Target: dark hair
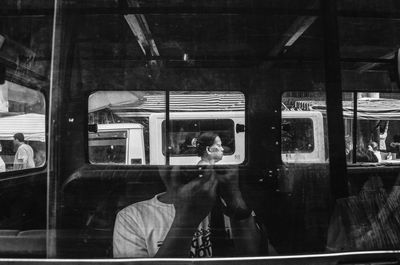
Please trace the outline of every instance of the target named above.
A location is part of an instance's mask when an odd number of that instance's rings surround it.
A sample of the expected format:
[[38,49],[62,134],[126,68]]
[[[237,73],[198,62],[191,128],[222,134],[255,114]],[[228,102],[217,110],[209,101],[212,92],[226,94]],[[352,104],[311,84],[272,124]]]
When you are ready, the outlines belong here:
[[218,137],[218,134],[211,132],[204,132],[206,133],[202,133],[198,138],[196,143],[197,155],[201,157],[203,156],[206,151],[206,148],[213,145],[215,141],[216,137]]
[[359,146],[356,150],[356,161],[359,162],[378,162],[378,158],[376,156],[373,151],[367,150],[366,148]]
[[400,135],[394,135],[393,137],[393,141],[396,142],[400,142]]
[[13,135],[14,139],[18,140],[20,142],[24,142],[24,135],[21,133],[17,133]]

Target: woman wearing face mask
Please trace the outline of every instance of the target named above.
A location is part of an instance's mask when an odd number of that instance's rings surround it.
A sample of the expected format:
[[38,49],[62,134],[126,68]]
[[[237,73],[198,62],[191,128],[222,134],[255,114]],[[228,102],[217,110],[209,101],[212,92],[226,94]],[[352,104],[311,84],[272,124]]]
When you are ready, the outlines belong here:
[[197,140],[196,147],[197,145],[197,152],[201,159],[198,163],[198,165],[213,165],[221,160],[222,161],[224,148],[222,146],[222,142],[220,138],[217,134],[211,132],[208,132],[201,134]]

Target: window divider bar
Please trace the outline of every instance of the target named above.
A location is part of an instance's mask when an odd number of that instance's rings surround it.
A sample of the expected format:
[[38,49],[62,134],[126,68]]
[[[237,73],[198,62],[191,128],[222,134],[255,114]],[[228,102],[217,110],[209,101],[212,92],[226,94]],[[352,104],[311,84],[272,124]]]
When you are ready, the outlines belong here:
[[359,93],[355,92],[353,94],[353,124],[352,128],[353,130],[352,134],[353,150],[351,150],[352,154],[352,163],[354,163],[354,165],[357,161],[356,154],[357,154],[356,150],[357,142],[357,133],[358,127],[357,121],[358,103],[358,94]]
[[166,147],[165,152],[166,158],[166,162],[165,162],[167,166],[170,165],[170,150],[171,146],[170,139],[170,93],[169,88],[166,88],[165,93],[165,99],[166,109],[165,107],[166,114],[165,112],[166,120],[165,136],[166,138]]
[[325,73],[326,95],[328,126],[330,182],[331,191],[333,202],[340,198],[348,197],[348,192],[347,165],[345,152],[344,135],[343,105],[342,92],[342,83],[340,57],[340,49],[336,0],[320,0],[320,6],[321,6],[324,36],[324,53]]

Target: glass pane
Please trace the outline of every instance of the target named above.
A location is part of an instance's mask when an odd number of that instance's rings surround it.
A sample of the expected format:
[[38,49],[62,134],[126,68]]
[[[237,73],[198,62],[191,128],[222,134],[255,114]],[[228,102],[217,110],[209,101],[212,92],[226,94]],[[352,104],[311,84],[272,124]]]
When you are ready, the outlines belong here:
[[47,213],[46,208],[47,204],[48,134],[47,122],[49,118],[48,111],[52,44],[54,1],[25,0],[17,1],[6,1],[1,2],[0,29],[0,195],[0,258],[45,258],[47,253],[46,244]]
[[153,143],[157,136],[161,137],[161,130],[155,131],[151,131],[152,123],[152,117],[156,116],[165,119],[165,92],[157,91],[98,91],[90,95],[89,100],[89,126],[95,125],[95,129],[89,132],[89,159],[90,163],[99,164],[119,164],[128,165],[137,164],[141,165],[150,164],[163,164],[163,157],[155,157],[162,149],[161,142],[160,145]]
[[[243,162],[245,158],[245,102],[244,95],[238,92],[222,91],[190,91],[182,92],[172,91],[170,94],[170,132],[169,136],[170,152],[170,164],[175,165],[196,165],[200,160],[205,159],[204,155],[207,150],[203,148],[211,147],[213,143],[206,144],[204,136],[210,135],[214,135],[221,140],[221,145],[222,155],[221,160],[216,161],[219,165],[228,164],[239,164]],[[162,124],[162,131],[165,132],[165,121]],[[162,142],[165,143],[165,135],[164,132]],[[165,148],[162,153],[165,155]]]
[[126,153],[127,133],[123,131],[114,131],[116,132],[93,133],[89,133],[89,158],[91,163],[111,163],[126,164]]
[[16,84],[8,81],[4,85],[0,85],[0,102],[2,109],[0,113],[0,173],[10,171],[21,170],[43,166],[46,162],[45,123],[45,102],[44,95],[39,92]]
[[282,109],[281,142],[282,161],[292,163],[309,163],[311,162],[326,163],[329,155],[328,148],[328,139],[327,128],[326,111],[319,106],[325,106],[325,92],[285,92],[282,97]]
[[304,119],[283,119],[282,124],[282,152],[285,153],[300,152],[311,153],[314,149],[313,121],[311,119],[307,119],[303,118]]
[[[212,132],[219,135],[223,143],[227,143],[223,147],[223,155],[232,155],[235,151],[234,128],[234,124],[232,120],[219,120],[215,119],[213,120],[171,120],[172,127],[170,135],[172,142],[171,156],[197,156],[197,144],[199,136],[204,132]],[[165,122],[163,122],[163,132],[165,132]],[[165,148],[162,153],[165,154]],[[162,141],[165,142],[165,137]]]
[[[326,155],[313,152],[326,149],[315,143],[316,136],[323,137],[316,122],[324,119],[308,116],[301,119],[312,119],[311,126],[304,125],[304,130],[313,130],[297,145],[314,143],[312,148],[303,154],[314,156],[302,163],[289,163],[281,168],[280,131],[280,108],[282,92],[292,88],[299,91],[317,90],[324,82],[322,22],[317,16],[296,15],[263,14],[256,7],[309,8],[310,1],[291,3],[287,1],[226,1],[211,3],[188,1],[126,1],[129,7],[148,7],[143,14],[122,14],[117,2],[105,0],[96,5],[95,1],[62,1],[65,12],[61,11],[58,46],[62,68],[55,69],[57,86],[60,105],[53,111],[72,119],[61,119],[62,129],[59,151],[63,158],[63,170],[55,172],[53,192],[61,197],[51,205],[50,226],[55,235],[50,236],[51,256],[56,258],[219,257],[278,255],[325,252],[329,210],[329,176]],[[177,8],[176,12],[151,12],[153,7]],[[120,102],[100,104],[97,98],[119,98]],[[203,147],[201,157],[193,148],[199,144]],[[199,12],[183,12],[185,7],[198,8]],[[238,12],[226,12],[225,6],[237,8]],[[212,179],[213,185],[196,188]],[[241,220],[247,220],[244,229],[240,228]],[[174,239],[185,240],[181,247]],[[70,7],[82,11],[69,13]],[[166,109],[171,123],[166,123]]]
[[[398,93],[344,93],[346,101],[343,102],[346,133],[346,153],[348,163],[378,163],[382,165],[395,165],[399,162],[397,144],[400,140],[396,132],[400,124],[397,115],[399,99],[400,97]],[[357,110],[356,114],[357,124],[354,124],[354,106],[357,102]],[[358,133],[353,133],[355,128]]]

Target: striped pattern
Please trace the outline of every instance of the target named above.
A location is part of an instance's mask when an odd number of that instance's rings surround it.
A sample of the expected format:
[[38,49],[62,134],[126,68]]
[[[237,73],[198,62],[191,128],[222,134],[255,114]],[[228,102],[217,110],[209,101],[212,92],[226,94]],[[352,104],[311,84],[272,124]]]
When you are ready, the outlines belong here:
[[13,140],[13,135],[16,133],[23,133],[27,141],[38,141],[45,142],[45,115],[39,114],[29,113],[31,114],[26,114],[14,116],[9,116],[0,118],[0,140]]
[[[380,98],[362,98],[358,99],[357,108],[357,119],[362,120],[400,120],[400,100],[396,99]],[[314,110],[319,111],[325,114],[326,112],[326,102],[322,101],[297,101],[294,108],[302,110]],[[353,101],[343,101],[343,116],[346,118],[353,118]]]
[[[199,94],[176,94],[171,91],[170,98],[170,112],[188,112],[221,111],[244,111],[245,107],[245,96],[241,93],[227,93],[225,94],[221,93]],[[166,107],[165,104],[165,95],[147,95],[143,97],[143,102],[140,104],[136,103],[132,104],[112,105],[108,108],[118,116],[127,118],[130,117],[146,117],[155,112],[165,112]]]

